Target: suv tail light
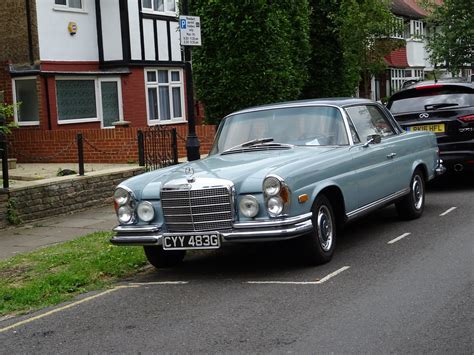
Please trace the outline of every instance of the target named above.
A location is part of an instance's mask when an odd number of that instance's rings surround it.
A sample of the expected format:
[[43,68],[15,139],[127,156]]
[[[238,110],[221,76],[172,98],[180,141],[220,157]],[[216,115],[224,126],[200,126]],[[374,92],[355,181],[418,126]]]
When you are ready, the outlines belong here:
[[465,116],[459,117],[460,120],[466,123],[473,122],[474,122],[474,115],[467,115]]
[[416,90],[423,90],[437,88],[441,88],[445,85],[439,84],[433,84],[431,85],[427,85],[415,87]]

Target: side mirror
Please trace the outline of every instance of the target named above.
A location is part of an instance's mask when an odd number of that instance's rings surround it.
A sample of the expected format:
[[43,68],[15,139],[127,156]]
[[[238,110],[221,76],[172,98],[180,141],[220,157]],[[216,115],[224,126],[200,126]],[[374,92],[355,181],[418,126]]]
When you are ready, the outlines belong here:
[[369,146],[369,144],[379,144],[381,141],[381,137],[383,137],[379,134],[374,134],[372,135],[367,136],[367,142],[362,146],[365,147],[365,148]]

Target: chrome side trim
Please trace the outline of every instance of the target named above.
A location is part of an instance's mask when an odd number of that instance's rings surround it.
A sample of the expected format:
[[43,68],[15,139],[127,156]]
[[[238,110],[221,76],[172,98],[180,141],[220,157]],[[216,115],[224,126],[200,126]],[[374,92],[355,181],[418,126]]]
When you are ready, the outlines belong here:
[[362,215],[367,213],[399,198],[409,193],[411,188],[406,188],[393,194],[392,194],[359,208],[346,214],[347,220],[351,220]]
[[298,223],[303,222],[308,220],[312,218],[312,213],[310,212],[305,214],[293,217],[286,218],[282,219],[278,219],[266,221],[259,221],[259,220],[244,222],[237,222],[233,224],[233,228],[237,229],[254,228],[267,228],[284,226]]

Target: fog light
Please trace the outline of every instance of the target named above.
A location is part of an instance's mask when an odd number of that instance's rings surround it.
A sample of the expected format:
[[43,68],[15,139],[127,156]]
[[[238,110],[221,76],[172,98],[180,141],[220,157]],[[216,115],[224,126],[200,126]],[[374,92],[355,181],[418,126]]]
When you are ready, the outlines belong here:
[[141,220],[145,222],[150,222],[154,217],[154,209],[151,203],[147,201],[143,201],[138,205],[137,210],[137,214],[140,219]]
[[271,198],[267,200],[267,209],[270,216],[274,217],[278,216],[282,213],[284,206],[282,199],[279,197],[271,197]]
[[239,205],[240,210],[242,214],[246,217],[252,218],[256,216],[257,215],[259,210],[259,206],[258,202],[254,196],[250,195],[246,195],[241,198]]
[[130,222],[132,218],[133,213],[132,209],[128,206],[122,206],[118,209],[117,214],[117,215],[119,222],[124,224]]

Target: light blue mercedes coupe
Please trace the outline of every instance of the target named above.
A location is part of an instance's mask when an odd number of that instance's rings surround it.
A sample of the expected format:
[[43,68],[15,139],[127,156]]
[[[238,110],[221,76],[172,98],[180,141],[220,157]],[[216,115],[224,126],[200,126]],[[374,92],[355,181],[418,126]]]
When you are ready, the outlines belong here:
[[430,132],[405,132],[396,122],[386,108],[371,100],[347,98],[287,102],[251,108],[230,114],[220,123],[213,146],[207,158],[149,172],[124,181],[115,190],[114,199],[119,225],[113,229],[116,233],[111,242],[117,245],[143,245],[149,263],[158,268],[172,266],[182,261],[187,250],[200,249],[216,249],[233,243],[275,241],[299,238],[302,260],[313,265],[328,262],[335,251],[337,236],[344,224],[376,209],[395,203],[399,216],[405,219],[413,219],[422,216],[425,203],[425,183],[445,171],[440,159],[435,135]]

